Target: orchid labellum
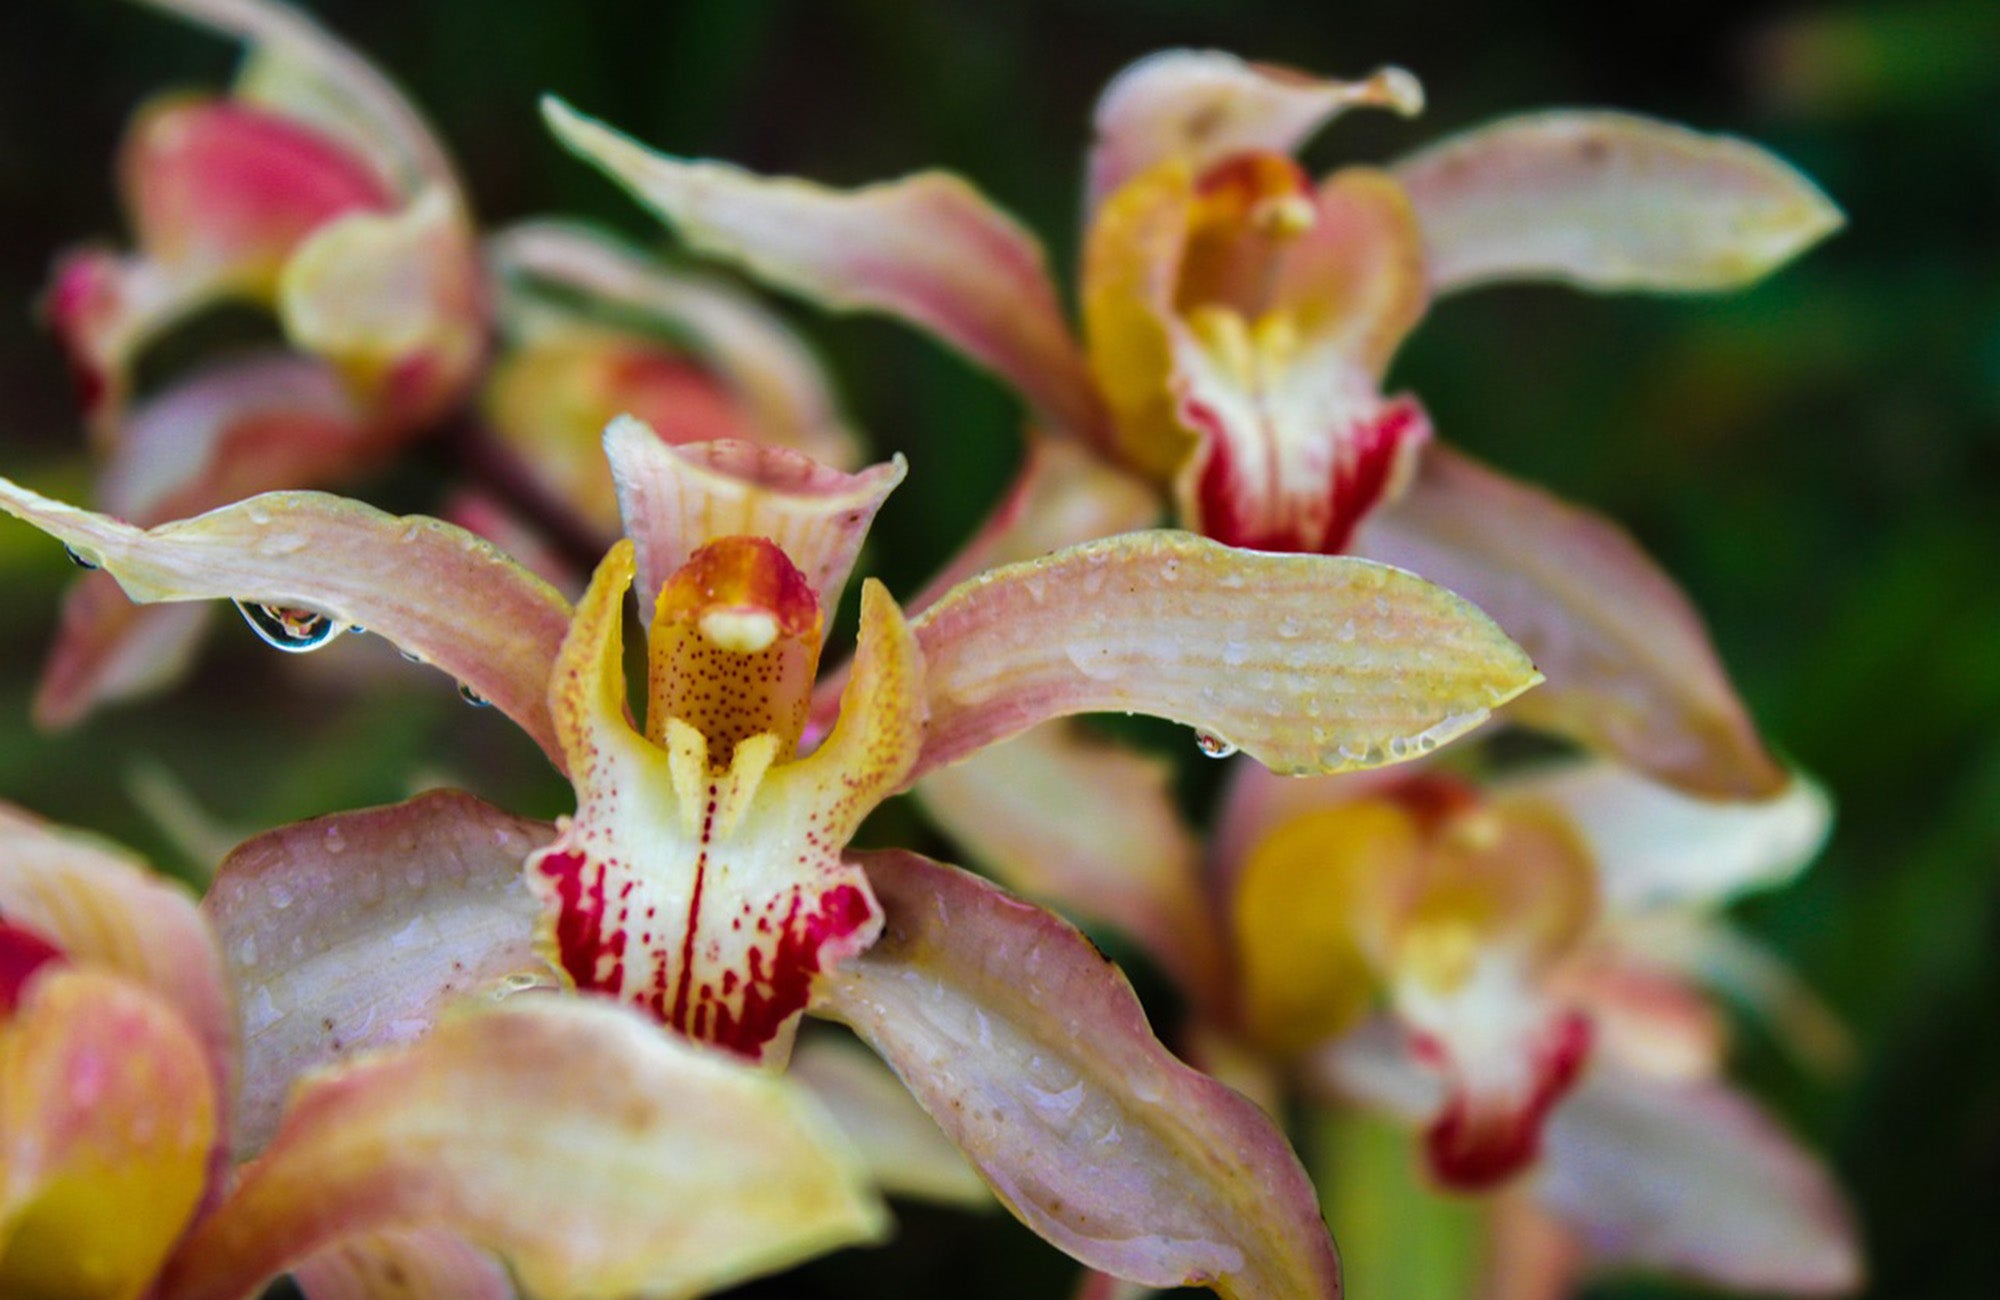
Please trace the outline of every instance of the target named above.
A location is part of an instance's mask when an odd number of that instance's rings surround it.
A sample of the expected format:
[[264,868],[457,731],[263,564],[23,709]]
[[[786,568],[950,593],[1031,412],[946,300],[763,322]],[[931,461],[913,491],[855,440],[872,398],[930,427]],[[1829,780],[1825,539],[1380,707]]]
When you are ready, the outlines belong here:
[[1390,67],[1356,83],[1326,81],[1214,52],[1163,51],[1114,77],[1096,106],[1077,332],[1070,329],[1037,240],[958,177],[933,171],[848,192],[658,154],[552,99],[545,112],[558,138],[646,202],[696,251],[736,264],[762,281],[833,308],[885,312],[926,329],[1019,389],[1043,424],[1170,496],[1182,525],[1229,543],[1277,551],[1356,552],[1424,572],[1481,604],[1538,660],[1549,682],[1517,711],[1520,720],[1568,734],[1682,788],[1713,797],[1766,798],[1784,786],[1684,596],[1613,524],[1497,475],[1433,442],[1429,420],[1413,397],[1383,395],[1389,361],[1435,296],[1506,279],[1555,280],[1592,290],[1717,291],[1751,283],[1835,229],[1841,216],[1805,177],[1755,146],[1621,113],[1550,112],[1507,119],[1446,141],[1388,168],[1350,167],[1314,182],[1290,156],[1318,128],[1353,107],[1419,112],[1424,95],[1412,75]]
[[[1009,1207],[1044,1236],[1094,1266],[1150,1284],[1207,1283],[1232,1296],[1331,1295],[1338,1286],[1330,1243],[1289,1147],[1256,1106],[1176,1061],[1154,1038],[1121,975],[1067,925],[970,877],[908,854],[854,855],[846,846],[865,815],[911,782],[1058,715],[1107,710],[1158,713],[1285,772],[1343,772],[1413,758],[1463,733],[1537,679],[1528,658],[1472,606],[1410,574],[1360,559],[1242,552],[1181,532],[1129,533],[977,574],[908,619],[879,583],[863,585],[857,652],[815,706],[814,685],[827,623],[874,514],[905,473],[900,460],[848,475],[784,450],[733,442],[673,445],[626,419],[604,436],[626,529],[575,609],[535,576],[460,529],[307,492],[266,496],[146,532],[0,483],[0,505],[96,558],[139,601],[234,597],[362,625],[447,671],[520,724],[572,781],[578,805],[525,859],[474,873],[427,843],[464,834],[461,811],[427,809],[423,833],[399,836],[396,813],[356,814],[256,841],[223,869],[211,898],[253,1008],[270,1000],[251,1041],[253,1095],[263,1107],[301,1065],[381,1035],[420,1030],[459,987],[454,973],[537,953],[566,986],[635,1006],[674,1031],[776,1069],[786,1061],[800,1015],[811,1008],[847,1023],[888,1061]],[[428,975],[369,959],[339,937],[380,907],[423,929]],[[630,710],[622,649],[625,592],[637,583],[648,663],[643,709]],[[259,898],[309,890],[321,904],[272,911]]]
[[[381,73],[298,12],[264,0],[157,0],[158,7],[244,44],[248,52],[229,94],[165,95],[136,114],[117,159],[118,182],[135,245],[129,252],[94,247],[68,253],[58,263],[44,306],[72,358],[101,469],[96,489],[101,508],[146,524],[192,515],[253,493],[349,478],[443,416],[465,398],[486,350],[487,310],[470,213],[450,163],[421,117]],[[92,574],[76,584],[34,706],[43,726],[71,724],[100,702],[142,693],[173,677],[191,656],[204,621],[196,608],[135,610],[107,579]],[[147,349],[193,315],[224,300],[250,303],[274,313],[288,344],[221,354],[134,401],[134,369]]]
[[[299,1083],[249,1165],[231,1170],[239,1028],[216,939],[189,897],[113,847],[0,809],[0,1173],[0,1291],[68,1300],[247,1300],[287,1269],[307,1296],[382,1294],[369,1279],[400,1279],[404,1294],[511,1300],[517,1282],[535,1297],[690,1296],[837,1245],[879,1237],[886,1221],[854,1153],[801,1088],[654,1032],[639,1018],[612,1006],[530,997],[451,1016],[417,1043],[365,1052]],[[522,852],[527,822],[468,810],[459,866]],[[471,983],[465,993],[495,995],[505,986]]]

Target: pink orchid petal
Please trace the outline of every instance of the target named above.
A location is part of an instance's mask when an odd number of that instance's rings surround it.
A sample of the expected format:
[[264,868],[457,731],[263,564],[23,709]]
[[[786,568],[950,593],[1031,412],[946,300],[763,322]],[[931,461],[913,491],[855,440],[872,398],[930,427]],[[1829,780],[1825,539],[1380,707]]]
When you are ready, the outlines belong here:
[[350,212],[386,212],[396,198],[362,158],[310,126],[260,108],[224,99],[169,99],[140,114],[120,160],[120,172],[137,240],[147,257],[179,274],[269,291],[291,251],[327,222]]
[[145,525],[187,517],[261,491],[310,486],[353,471],[371,450],[362,414],[333,369],[321,360],[262,350],[206,367],[136,406],[122,423],[98,484],[98,503],[107,513]]
[[307,1300],[515,1300],[516,1292],[503,1267],[492,1256],[442,1232],[418,1230],[351,1238],[321,1251],[290,1269],[292,1280]]
[[1086,437],[1098,436],[1104,419],[1087,367],[1063,317],[1042,250],[1030,234],[955,175],[933,172],[845,193],[798,181],[766,179],[724,163],[683,161],[653,151],[550,97],[542,105],[550,128],[567,148],[623,185],[671,226],[698,253],[736,262],[763,281],[833,309],[884,311],[932,332],[1017,388],[1057,426]]
[[[743,401],[763,443],[790,448],[824,464],[846,469],[859,458],[858,437],[844,424],[826,374],[800,338],[772,311],[724,280],[668,266],[589,227],[557,220],[535,220],[512,225],[487,241],[487,257],[497,276],[520,298],[535,288],[557,288],[645,316],[685,339],[688,351]],[[517,318],[509,324],[533,334],[540,326]]]
[[1157,1041],[1124,977],[1076,931],[1046,911],[1013,899],[977,878],[906,852],[865,854],[865,865],[888,918],[881,941],[831,979],[820,1009],[850,1026],[887,1061],[1023,1223],[1088,1266],[1150,1285],[1205,1284],[1238,1299],[1339,1295],[1338,1266],[1311,1185],[1281,1134],[1255,1104],[1181,1063]]
[[1831,831],[1832,809],[1827,793],[1806,775],[1795,772],[1777,795],[1767,800],[1724,802],[1692,798],[1610,763],[1590,761],[1508,782],[1506,789],[1512,795],[1558,808],[1586,841],[1595,857],[1600,889],[1612,911],[1634,911],[1663,904],[1723,902],[1745,891],[1779,885],[1792,878],[1817,856]]
[[43,668],[32,706],[32,718],[37,727],[55,731],[78,723],[98,705],[146,695],[179,679],[192,663],[212,611],[200,604],[138,606],[126,598],[113,580],[101,574],[89,574],[77,582],[65,596],[56,635]]
[[190,519],[144,530],[54,501],[0,478],[0,508],[59,539],[118,579],[127,595],[140,602],[228,599],[313,611],[370,630],[443,670],[518,723],[558,764],[562,761],[547,707],[547,684],[570,616],[567,602],[543,581],[465,530],[422,516],[395,517],[358,502],[313,492],[273,492]]
[[1351,107],[1387,107],[1406,117],[1422,112],[1424,92],[1414,76],[1399,68],[1384,67],[1358,83],[1322,80],[1285,68],[1248,62],[1221,51],[1167,50],[1148,55],[1121,71],[1106,85],[1093,114],[1095,138],[1089,162],[1089,206],[1092,211],[1121,184],[1163,160],[1181,156],[1197,171],[1231,154],[1255,150],[1290,154],[1333,118]]
[[233,1125],[247,1155],[260,1150],[276,1130],[285,1096],[298,1076],[363,1049],[409,1041],[429,1029],[447,1005],[469,997],[493,996],[524,984],[556,982],[532,949],[537,907],[521,873],[528,854],[553,839],[554,827],[507,814],[461,792],[430,792],[402,804],[302,821],[250,838],[224,860],[202,906],[219,939],[230,978],[243,1006],[244,1076]]
[[236,1017],[216,946],[186,887],[154,873],[141,859],[106,841],[50,824],[0,804],[0,915],[57,945],[73,965],[106,969],[158,995],[200,1041],[217,1102],[225,1100],[234,1084],[237,1041]]
[[808,1088],[852,1141],[869,1168],[872,1183],[889,1195],[978,1210],[993,1206],[992,1193],[959,1150],[881,1060],[848,1037],[828,1035],[813,1036],[800,1043],[786,1074]]
[[1607,1071],[1594,1076],[1553,1118],[1538,1196],[1544,1206],[1583,1239],[1593,1259],[1602,1264],[1662,1267],[1727,1289],[1800,1295],[1843,1295],[1860,1288],[1863,1272],[1852,1218],[1826,1169],[1749,1100],[1720,1084],[1660,1082]]
[[1552,995],[1586,1015],[1593,1025],[1593,1046],[1600,1059],[1659,1078],[1705,1078],[1720,1073],[1729,1042],[1729,1024],[1721,1008],[1692,980],[1665,964],[1654,962],[1614,941],[1591,944],[1550,971],[1548,986]]
[[370,161],[384,181],[406,195],[428,184],[455,185],[454,174],[439,141],[406,97],[376,68],[295,7],[266,0],[146,0],[155,7],[249,46],[233,92],[238,97],[333,135]]
[[1503,279],[1549,278],[1586,288],[1691,291],[1728,289],[1756,281],[1841,226],[1841,212],[1804,176],[1758,146],[1641,117],[1611,112],[1560,111],[1506,118],[1430,146],[1393,169],[1420,213],[1433,288],[1441,293]]
[[447,1232],[503,1258],[526,1292],[556,1300],[639,1293],[693,1295],[837,1246],[881,1237],[886,1216],[866,1188],[864,1171],[824,1115],[787,1081],[741,1068],[605,1004],[543,998],[445,1020],[418,1043],[356,1059],[301,1086],[274,1141],[182,1248],[162,1285],[162,1300],[240,1300],[287,1266],[348,1237],[419,1228]]
[[1158,1288],[1130,1282],[1088,1269],[1079,1280],[1077,1288],[1072,1294],[1072,1300],[1141,1300],[1156,1293]]
[[671,445],[635,419],[620,417],[604,431],[604,447],[611,464],[627,535],[634,540],[642,610],[648,623],[652,616],[651,599],[699,548],[727,536],[750,536],[771,539],[806,576],[825,611],[834,610],[874,517],[907,471],[901,456],[854,474],[832,469],[789,449],[737,441]]
[[1172,764],[1085,735],[1061,723],[1038,727],[925,777],[915,789],[925,809],[976,863],[1010,889],[1057,905],[1067,911],[1113,924],[1142,945],[1191,997],[1219,1010],[1224,976],[1215,927],[1199,877],[1200,849],[1174,801]]
[[44,966],[24,986],[20,1005],[0,1028],[0,1242],[0,1293],[12,1296],[130,1296],[142,1294],[199,1205],[217,1132],[215,1082],[201,1045],[174,1006],[111,970],[54,962]]
[[1568,735],[1667,784],[1705,798],[1765,798],[1783,790],[1787,777],[1769,756],[1726,676],[1698,614],[1683,593],[1615,524],[1442,447],[1427,450],[1407,495],[1369,521],[1355,540],[1356,553],[1410,568],[1476,601],[1532,655],[1549,681],[1512,712],[1517,721]]
[[1472,605],[1408,573],[1348,558],[1242,552],[1188,534],[1153,531],[1102,540],[980,575],[927,610],[913,623],[924,652],[932,715],[916,777],[1055,716],[1090,711],[1144,712],[1183,722],[1281,772],[1298,773],[1371,767],[1416,757],[1467,731],[1540,678],[1527,657]]

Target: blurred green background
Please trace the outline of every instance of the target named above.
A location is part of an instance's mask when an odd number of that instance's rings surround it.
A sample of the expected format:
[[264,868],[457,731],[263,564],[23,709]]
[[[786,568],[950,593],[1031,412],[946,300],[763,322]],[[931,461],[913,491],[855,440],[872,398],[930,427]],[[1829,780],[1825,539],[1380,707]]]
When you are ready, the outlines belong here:
[[[1432,106],[1421,120],[1350,116],[1313,145],[1311,163],[1390,158],[1452,129],[1517,109],[1610,105],[1756,138],[1810,172],[1850,215],[1846,232],[1753,292],[1716,300],[1596,299],[1553,288],[1488,289],[1436,307],[1391,378],[1421,394],[1446,439],[1625,520],[1707,612],[1725,659],[1772,739],[1834,789],[1842,819],[1828,855],[1798,886],[1744,906],[1745,924],[1791,960],[1852,1025],[1865,1051],[1846,1078],[1808,1078],[1754,1034],[1743,1044],[1742,1071],[1835,1166],[1858,1201],[1877,1296],[2000,1296],[2000,768],[2000,122],[2000,2],[1968,0],[1815,8],[1647,3],[1627,5],[1150,0],[759,0],[638,6],[587,0],[328,0],[313,9],[410,89],[456,152],[486,223],[547,211],[589,213],[650,241],[658,235],[637,209],[545,138],[532,107],[546,89],[666,149],[852,183],[934,164],[963,172],[1043,235],[1059,268],[1072,265],[1086,115],[1102,81],[1135,56],[1168,44],[1202,44],[1345,76],[1396,61],[1424,79]],[[68,570],[55,544],[10,523],[0,539],[0,796],[115,835],[189,870],[155,811],[163,772],[229,831],[402,796],[414,779],[441,772],[513,807],[553,815],[566,795],[502,717],[465,708],[442,682],[411,672],[358,694],[343,683],[390,653],[361,637],[295,671],[228,618],[190,687],[50,738],[28,728],[26,703]],[[0,470],[83,493],[81,440],[59,354],[32,314],[51,254],[81,238],[122,238],[108,163],[130,109],[164,86],[222,82],[228,48],[133,5],[16,0],[0,8]],[[913,465],[877,530],[875,569],[908,592],[970,527],[1017,457],[1015,402],[971,368],[894,325],[786,309],[835,366],[855,422]],[[757,1295],[1059,1295],[1068,1266],[1008,1221],[913,1209],[891,1250],[833,1259],[749,1290]],[[445,463],[436,448],[368,493],[394,506]],[[1604,1285],[1605,1297],[1684,1294],[1646,1280]]]

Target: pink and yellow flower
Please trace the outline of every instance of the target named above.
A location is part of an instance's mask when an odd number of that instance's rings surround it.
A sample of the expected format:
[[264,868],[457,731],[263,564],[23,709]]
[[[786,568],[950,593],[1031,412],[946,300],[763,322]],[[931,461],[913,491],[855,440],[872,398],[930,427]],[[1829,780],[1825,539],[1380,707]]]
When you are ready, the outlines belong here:
[[[1472,1294],[1472,1274],[1407,1266],[1414,1244],[1491,1260],[1521,1295],[1563,1295],[1592,1269],[1637,1265],[1671,1269],[1726,1286],[1804,1294],[1838,1294],[1856,1286],[1860,1268],[1850,1218],[1825,1170],[1721,1077],[1725,1022],[1699,986],[1711,981],[1773,1014],[1777,1028],[1817,1053],[1838,1040],[1823,1012],[1771,963],[1722,929],[1710,913],[1725,898],[1788,878],[1816,853],[1828,825],[1825,798],[1801,777],[1775,800],[1732,804],[1695,800],[1601,762],[1578,762],[1480,785],[1438,769],[1282,782],[1246,765],[1227,794],[1208,856],[1177,819],[1161,767],[1044,731],[1005,744],[982,773],[944,772],[927,783],[926,804],[1001,881],[1119,927],[1187,992],[1192,1058],[1276,1111],[1289,1091],[1326,1106],[1357,1103],[1415,1132],[1415,1141],[1364,1116],[1335,1124],[1320,1188],[1358,1276],[1417,1296]],[[1042,818],[1026,827],[1010,799],[984,800],[970,782],[1042,792]],[[1146,833],[1122,839],[1095,831],[1114,811]],[[1440,1193],[1482,1194],[1478,1210],[1441,1208]],[[1503,1255],[1544,1247],[1538,1262]]]
[[1626,114],[1564,111],[1511,118],[1446,141],[1388,168],[1348,167],[1314,183],[1289,155],[1323,124],[1354,106],[1418,112],[1423,94],[1409,73],[1389,68],[1355,84],[1327,81],[1213,52],[1167,51],[1141,60],[1112,80],[1095,110],[1077,332],[1070,328],[1036,240],[959,178],[934,171],[845,193],[656,153],[551,99],[545,112],[559,139],[645,201],[693,250],[735,263],[762,281],[834,308],[886,312],[929,330],[1020,390],[1046,430],[1066,435],[1170,498],[1182,524],[1229,543],[1281,551],[1355,551],[1431,575],[1484,606],[1538,659],[1549,683],[1515,711],[1519,720],[1569,734],[1677,786],[1714,797],[1765,798],[1784,786],[1685,598],[1615,525],[1505,479],[1438,444],[1416,399],[1382,392],[1391,357],[1435,297],[1503,279],[1552,279],[1595,290],[1712,291],[1750,283],[1837,227],[1840,214],[1804,177],[1756,147]]
[[[640,1007],[667,1027],[774,1068],[785,1062],[800,1015],[812,1007],[849,1024],[883,1056],[1023,1221],[1088,1263],[1149,1283],[1205,1282],[1233,1295],[1332,1294],[1336,1267],[1309,1188],[1282,1138],[1255,1106],[1179,1063],[1155,1040],[1121,975],[1061,922],[951,869],[905,854],[854,855],[847,844],[870,809],[925,775],[1058,715],[1137,710],[1176,719],[1283,772],[1345,771],[1416,756],[1461,734],[1536,680],[1528,659],[1476,609],[1412,575],[1359,559],[1243,552],[1185,533],[1140,533],[1090,542],[969,578],[908,619],[878,583],[864,583],[853,665],[813,698],[826,624],[874,514],[905,472],[899,460],[848,475],[779,449],[729,442],[671,446],[635,421],[617,421],[604,437],[626,529],[575,610],[541,580],[460,529],[312,493],[274,494],[145,531],[0,484],[0,505],[97,558],[136,600],[236,598],[359,624],[440,667],[521,724],[573,783],[578,806],[525,861],[479,877],[477,905],[399,903],[437,957],[479,968],[496,952],[535,951],[566,985]],[[252,1074],[281,1081],[364,1006],[347,1044],[424,1023],[457,982],[447,971],[382,986],[323,911],[258,908],[259,892],[355,873],[364,824],[350,820],[292,834],[260,884],[235,886],[247,866],[225,867],[214,893],[231,943],[251,941],[243,986],[269,992],[291,1046]],[[625,594],[637,581],[649,669],[640,724],[629,713],[622,644]],[[422,885],[451,858],[390,837],[380,855]],[[302,959],[346,969],[340,1016],[296,969]],[[380,884],[359,892],[365,909],[398,891]]]
[[[95,489],[100,507],[146,524],[183,517],[262,491],[347,479],[437,421],[464,400],[487,349],[488,311],[470,210],[445,154],[417,112],[380,72],[299,13],[266,0],[161,0],[159,7],[246,45],[244,64],[230,93],[164,95],[134,116],[116,167],[135,247],[81,249],[60,258],[44,306],[72,359],[100,467]],[[36,720],[49,727],[75,722],[99,702],[141,694],[175,676],[191,657],[205,621],[198,608],[136,610],[103,578],[91,575],[72,589],[35,703]],[[199,311],[223,301],[249,302],[274,314],[286,343],[218,356],[134,401],[133,370],[145,351]]]
[[[239,1023],[215,937],[191,898],[112,846],[0,809],[0,1174],[0,1287],[7,1295],[67,1300],[241,1300],[287,1269],[307,1295],[383,1294],[368,1279],[400,1278],[405,1293],[511,1300],[515,1279],[535,1295],[694,1294],[838,1245],[880,1236],[886,1220],[855,1155],[802,1090],[656,1032],[615,1007],[529,998],[443,1020],[421,1042],[359,1054],[302,1082],[255,1139],[259,1157],[236,1171]],[[480,835],[456,842],[461,867],[522,849],[522,822],[473,814]],[[494,996],[501,988],[468,981],[467,993]]]

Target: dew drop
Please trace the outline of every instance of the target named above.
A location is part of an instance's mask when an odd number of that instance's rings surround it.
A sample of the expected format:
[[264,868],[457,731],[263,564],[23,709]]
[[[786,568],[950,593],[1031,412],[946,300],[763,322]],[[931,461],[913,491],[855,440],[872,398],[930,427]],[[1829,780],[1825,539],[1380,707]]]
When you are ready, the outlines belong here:
[[476,707],[490,707],[491,702],[464,683],[460,683],[458,689],[461,696],[467,703]]
[[1197,730],[1195,737],[1198,748],[1205,756],[1218,759],[1227,758],[1239,752],[1238,746],[1211,733]]
[[367,630],[364,626],[357,624],[352,624],[347,627],[346,631],[350,634],[357,635],[362,635],[366,634]]
[[240,601],[235,601],[236,606],[259,637],[274,648],[290,653],[302,653],[318,649],[339,636],[344,630],[344,625],[324,614],[311,610]]
[[63,548],[67,557],[76,567],[88,571],[98,570],[101,566],[98,560],[89,553],[65,544]]

